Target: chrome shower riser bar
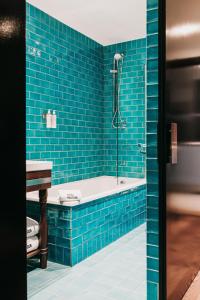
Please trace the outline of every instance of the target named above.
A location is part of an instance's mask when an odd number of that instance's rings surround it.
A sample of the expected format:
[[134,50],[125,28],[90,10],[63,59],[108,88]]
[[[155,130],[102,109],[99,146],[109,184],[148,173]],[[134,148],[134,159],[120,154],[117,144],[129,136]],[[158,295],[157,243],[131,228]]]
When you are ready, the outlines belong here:
[[[126,122],[122,120],[122,118],[120,110],[120,84],[122,73],[122,67],[124,55],[122,54],[117,53],[114,55],[113,68],[113,69],[109,72],[113,74],[113,85],[114,89],[113,104],[113,110],[112,127],[115,128],[125,128],[126,126]],[[121,62],[121,71],[119,68],[120,60]]]

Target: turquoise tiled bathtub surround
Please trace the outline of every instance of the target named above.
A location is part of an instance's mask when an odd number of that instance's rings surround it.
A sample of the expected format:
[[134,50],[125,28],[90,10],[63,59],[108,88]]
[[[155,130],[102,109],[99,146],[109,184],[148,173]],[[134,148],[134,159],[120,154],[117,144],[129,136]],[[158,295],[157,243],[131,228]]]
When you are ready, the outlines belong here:
[[[120,176],[139,177],[144,177],[144,157],[136,146],[138,142],[144,143],[145,139],[144,92],[144,72],[143,67],[146,60],[146,39],[141,39],[105,47],[69,27],[27,3],[26,41],[27,47],[26,63],[27,119],[27,159],[53,160],[53,184],[57,184],[104,175],[116,175],[116,131],[111,128],[112,116],[112,104],[113,100],[112,89],[112,76],[110,72],[113,62],[113,56],[116,51],[124,52],[125,56],[121,92],[121,110],[127,121],[127,129],[120,131],[119,139],[120,149],[119,156]],[[57,116],[57,129],[46,129],[45,122],[41,115],[49,109],[56,110]]]
[[[73,266],[119,238],[145,222],[146,218],[146,185],[131,190],[96,200],[83,204],[72,207],[48,204],[47,210],[49,229],[49,260],[66,265]],[[35,202],[27,201],[27,211],[29,216],[38,219],[39,215],[39,204]]]
[[158,110],[158,0],[147,0],[147,270],[147,300],[158,300],[159,272],[159,267],[158,226],[159,217],[158,214],[159,203],[158,192],[158,170],[157,147],[157,132]]
[[124,59],[121,78],[120,93],[120,107],[122,119],[126,121],[126,129],[119,129],[119,176],[141,178],[145,177],[145,155],[140,153],[140,149],[136,146],[140,143],[145,144],[145,75],[146,53],[146,38],[140,39],[104,47],[104,131],[105,153],[105,161],[104,170],[106,175],[116,175],[116,129],[112,128],[111,122],[113,115],[113,77],[110,71],[113,67],[113,58],[115,53],[124,53]]
[[[102,175],[104,159],[103,144],[103,47],[99,44],[44,13],[31,5],[27,4],[26,37],[26,43],[27,47],[26,56],[26,89],[27,93],[26,97],[27,127],[27,159],[36,159],[49,160],[53,161],[54,166],[53,171],[53,183],[55,184],[98,176]],[[57,129],[46,129],[45,122],[41,115],[49,109],[56,110],[57,116]]]

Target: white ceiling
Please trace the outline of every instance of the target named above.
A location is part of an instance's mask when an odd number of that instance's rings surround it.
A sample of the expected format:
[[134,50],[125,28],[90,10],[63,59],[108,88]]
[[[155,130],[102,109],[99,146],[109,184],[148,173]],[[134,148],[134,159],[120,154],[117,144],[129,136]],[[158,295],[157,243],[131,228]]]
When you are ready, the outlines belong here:
[[103,45],[108,45],[126,41],[146,37],[146,0],[28,0],[28,2],[67,25],[93,39]]

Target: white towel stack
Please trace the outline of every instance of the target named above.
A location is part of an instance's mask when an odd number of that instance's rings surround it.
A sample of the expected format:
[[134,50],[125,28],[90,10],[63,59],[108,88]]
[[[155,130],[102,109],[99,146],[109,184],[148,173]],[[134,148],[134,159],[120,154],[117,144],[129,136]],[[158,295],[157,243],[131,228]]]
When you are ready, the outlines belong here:
[[34,250],[38,249],[39,245],[39,240],[37,236],[33,236],[27,239],[27,253],[28,253]]
[[81,192],[78,190],[60,190],[58,191],[59,195],[59,198],[60,202],[69,202],[78,201],[80,202],[82,197]]
[[27,228],[27,253],[32,251],[38,249],[39,245],[39,240],[37,236],[37,235],[39,232],[39,223],[36,221],[28,217],[26,218]]

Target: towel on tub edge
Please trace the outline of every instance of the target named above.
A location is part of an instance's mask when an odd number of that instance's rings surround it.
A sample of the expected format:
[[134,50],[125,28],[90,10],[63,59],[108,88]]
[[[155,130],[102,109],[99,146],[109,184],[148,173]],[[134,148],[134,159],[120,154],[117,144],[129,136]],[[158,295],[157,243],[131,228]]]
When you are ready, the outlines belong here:
[[80,191],[78,190],[60,190],[58,191],[59,195],[59,199],[61,202],[80,201],[82,196]]

